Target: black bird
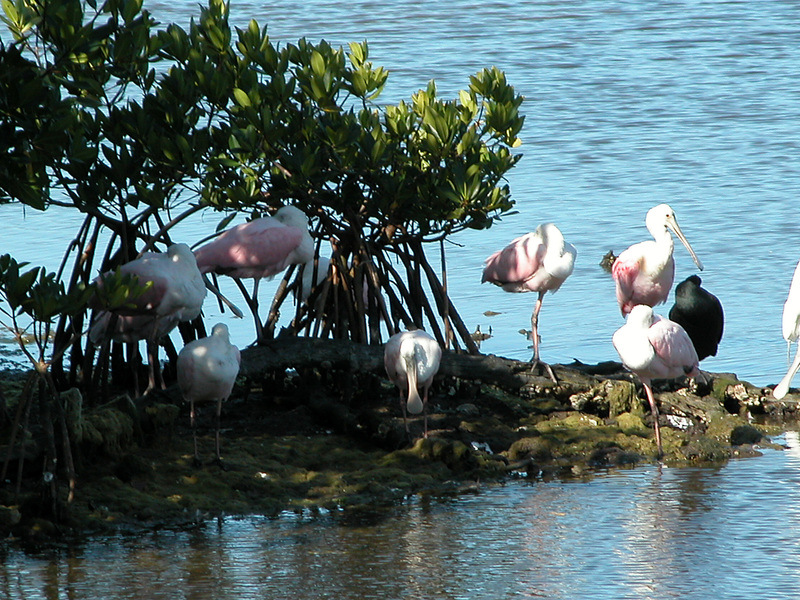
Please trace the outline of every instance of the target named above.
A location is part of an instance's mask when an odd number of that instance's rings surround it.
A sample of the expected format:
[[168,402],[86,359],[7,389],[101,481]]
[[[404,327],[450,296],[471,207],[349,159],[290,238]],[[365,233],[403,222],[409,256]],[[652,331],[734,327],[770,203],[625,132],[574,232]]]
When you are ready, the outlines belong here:
[[675,287],[675,303],[669,313],[669,319],[681,325],[686,331],[691,339],[700,361],[709,356],[716,356],[718,345],[722,337],[724,319],[722,306],[718,298],[700,286],[702,280],[696,275],[692,275]]

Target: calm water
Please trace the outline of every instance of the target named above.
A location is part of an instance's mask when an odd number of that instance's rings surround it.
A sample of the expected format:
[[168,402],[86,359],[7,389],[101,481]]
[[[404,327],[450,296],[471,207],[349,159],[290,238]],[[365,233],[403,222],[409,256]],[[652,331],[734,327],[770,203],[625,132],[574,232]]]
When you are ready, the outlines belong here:
[[[659,202],[671,203],[689,240],[705,265],[704,284],[720,297],[726,311],[726,329],[719,355],[703,362],[708,371],[731,371],[758,385],[777,383],[788,366],[780,329],[781,310],[800,251],[797,200],[800,195],[800,4],[792,1],[643,1],[577,0],[522,2],[434,2],[289,0],[266,2],[233,0],[233,21],[243,27],[251,17],[267,25],[274,42],[285,44],[303,36],[315,41],[324,38],[336,45],[368,39],[373,62],[391,70],[383,102],[397,103],[435,78],[442,97],[452,98],[480,68],[495,65],[506,72],[510,82],[526,97],[523,158],[508,178],[520,212],[486,232],[463,234],[448,251],[451,296],[469,328],[493,329],[494,337],[483,344],[483,351],[515,358],[529,357],[528,342],[518,331],[528,325],[533,295],[509,294],[479,283],[482,262],[491,252],[542,222],[555,221],[579,252],[575,272],[559,292],[546,298],[540,322],[543,358],[552,362],[594,362],[616,358],[610,337],[621,324],[610,277],[597,266],[604,254],[650,237],[644,226],[645,211]],[[36,263],[55,265],[72,230],[63,216],[23,214],[19,206],[0,207],[3,228],[0,249]],[[146,2],[158,21],[186,24],[197,9],[196,2]],[[245,346],[255,337],[252,321],[231,322],[235,342]],[[676,282],[695,272],[689,254],[678,243]],[[187,231],[186,242],[198,241],[218,220],[211,217]],[[45,243],[30,231],[49,231],[53,239]],[[274,288],[264,284],[262,304],[268,304]],[[209,320],[220,317],[207,305]],[[503,314],[485,317],[487,309]]]
[[306,518],[289,515],[274,520],[254,519],[216,521],[191,532],[163,532],[137,537],[94,540],[77,547],[26,553],[17,549],[0,551],[0,596],[10,599],[165,599],[188,598],[249,599],[430,599],[496,600],[509,598],[588,599],[696,598],[722,600],[747,598],[796,599],[800,593],[800,455],[795,434],[789,452],[767,451],[762,458],[734,461],[719,469],[648,467],[607,473],[570,482],[516,482],[446,502],[413,503],[378,521],[341,523],[337,516]]
[[[643,219],[650,206],[668,201],[705,267],[703,283],[721,299],[726,311],[726,329],[719,356],[703,362],[709,371],[731,371],[760,386],[778,382],[788,364],[780,329],[782,307],[799,253],[800,151],[800,4],[790,0],[751,1],[558,0],[529,2],[272,1],[232,0],[233,20],[243,26],[251,17],[268,26],[274,42],[324,38],[336,45],[368,39],[373,61],[392,72],[382,101],[396,103],[435,79],[442,97],[452,98],[478,69],[496,64],[524,96],[523,159],[508,177],[519,211],[487,232],[461,235],[448,250],[451,295],[467,325],[495,332],[482,350],[514,358],[528,358],[527,342],[517,331],[528,325],[533,298],[479,285],[482,260],[505,243],[545,221],[555,221],[579,252],[575,272],[558,293],[546,298],[540,321],[543,359],[556,362],[616,359],[610,337],[621,324],[611,279],[597,265],[603,255],[649,237]],[[229,521],[197,532],[128,540],[109,540],[50,555],[6,554],[3,582],[10,597],[137,597],[136,589],[147,584],[150,597],[398,597],[487,598],[510,597],[583,598],[796,598],[799,589],[798,458],[794,453],[769,452],[765,457],[735,462],[719,470],[644,468],[614,473],[585,482],[514,484],[442,505],[412,505],[376,526],[344,527],[323,520]],[[76,221],[0,206],[0,250],[54,269]],[[159,21],[188,24],[196,2],[145,2]],[[677,282],[695,272],[687,251],[676,247]],[[244,346],[254,338],[251,320],[231,324],[235,341]],[[190,244],[217,222],[211,217],[186,229]],[[264,284],[262,306],[275,289]]]

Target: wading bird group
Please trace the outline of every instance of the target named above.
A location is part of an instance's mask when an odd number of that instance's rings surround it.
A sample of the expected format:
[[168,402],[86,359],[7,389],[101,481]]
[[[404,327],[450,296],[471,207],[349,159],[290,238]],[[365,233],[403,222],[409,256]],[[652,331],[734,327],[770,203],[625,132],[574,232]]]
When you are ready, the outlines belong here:
[[[97,310],[90,328],[90,339],[99,345],[107,340],[154,343],[181,322],[199,316],[207,288],[216,290],[206,275],[226,275],[236,280],[255,316],[257,334],[262,328],[257,313],[258,280],[278,274],[292,264],[303,265],[298,299],[307,299],[311,288],[328,278],[330,260],[315,255],[306,215],[296,207],[284,206],[271,217],[263,217],[232,228],[192,252],[186,244],[175,244],[162,253],[150,252],[119,267],[120,274],[135,276],[143,287],[141,293],[121,307]],[[693,273],[675,287],[675,302],[667,318],[655,314],[653,308],[668,301],[675,275],[673,234],[683,243],[699,270],[704,268],[679,226],[673,209],[665,203],[649,209],[644,222],[653,239],[631,245],[614,260],[611,269],[619,308],[625,320],[611,340],[624,366],[640,379],[651,411],[659,457],[663,451],[652,380],[698,376],[700,360],[716,355],[723,331],[723,308],[718,299],[701,286],[701,278]],[[481,282],[490,282],[509,292],[534,292],[536,296],[531,316],[532,368],[543,367],[552,380],[557,381],[553,370],[540,356],[539,315],[546,292],[556,292],[573,272],[577,252],[553,223],[544,223],[528,234],[518,237],[486,259]],[[220,461],[219,420],[222,405],[231,393],[241,363],[239,349],[229,341],[228,327],[217,323],[210,336],[186,344],[177,360],[178,382],[184,399],[190,403],[191,425],[195,431],[195,402],[216,401],[216,459]],[[393,334],[384,346],[384,366],[389,379],[398,387],[404,426],[409,432],[408,415],[423,414],[423,436],[428,436],[428,395],[443,358],[440,343],[425,331],[418,329]],[[783,334],[790,346],[800,338],[800,266],[798,262],[783,315]],[[800,348],[773,396],[783,398],[800,366]],[[239,280],[254,278],[253,295],[248,297]],[[111,273],[107,273],[97,279],[100,287]],[[195,435],[195,461],[199,459]]]
[[[256,331],[260,335],[261,323],[257,313],[257,288],[260,279],[274,276],[293,264],[303,264],[310,273],[314,265],[314,250],[306,215],[295,206],[283,206],[271,217],[264,217],[233,227],[193,252],[186,244],[174,244],[163,253],[149,252],[120,266],[118,270],[120,274],[134,277],[139,293],[115,308],[101,308],[96,311],[90,327],[89,338],[94,344],[102,344],[110,340],[133,343],[144,339],[148,346],[149,377],[148,391],[155,387],[155,344],[181,322],[194,319],[200,315],[207,287],[217,290],[204,276],[210,273],[230,276],[239,283],[242,278],[254,278],[254,289],[251,298],[242,290],[256,320]],[[184,399],[190,403],[190,416],[193,435],[195,431],[195,402],[216,401],[216,459],[220,462],[219,421],[222,404],[230,394],[239,371],[240,355],[238,348],[230,342],[227,325],[215,324],[210,336],[186,344],[177,358],[177,379]],[[107,271],[96,280],[101,289],[114,273]],[[194,460],[199,461],[196,434]]]

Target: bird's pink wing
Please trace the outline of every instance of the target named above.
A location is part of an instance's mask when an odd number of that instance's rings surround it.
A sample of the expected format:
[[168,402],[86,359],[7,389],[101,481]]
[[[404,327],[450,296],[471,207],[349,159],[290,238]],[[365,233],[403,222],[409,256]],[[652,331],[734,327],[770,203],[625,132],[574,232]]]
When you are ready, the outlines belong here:
[[487,259],[483,273],[482,282],[488,281],[500,285],[516,282],[520,283],[529,279],[540,267],[546,248],[541,239],[533,233],[529,233],[514,240],[502,250],[496,252]]
[[612,275],[616,285],[616,297],[623,314],[627,314],[632,307],[630,301],[633,295],[634,283],[640,268],[639,260],[625,251],[614,261],[612,268]]
[[648,338],[657,356],[670,372],[662,375],[664,377],[674,377],[684,374],[695,374],[698,366],[698,357],[695,349],[686,331],[678,324],[670,320],[658,317],[660,318],[648,329]]
[[195,253],[200,271],[204,273],[212,271],[223,273],[241,269],[237,276],[244,277],[259,277],[273,275],[283,270],[289,263],[291,253],[303,240],[303,231],[297,228],[286,226],[271,218],[263,218],[239,226],[227,232],[215,240],[199,248]]

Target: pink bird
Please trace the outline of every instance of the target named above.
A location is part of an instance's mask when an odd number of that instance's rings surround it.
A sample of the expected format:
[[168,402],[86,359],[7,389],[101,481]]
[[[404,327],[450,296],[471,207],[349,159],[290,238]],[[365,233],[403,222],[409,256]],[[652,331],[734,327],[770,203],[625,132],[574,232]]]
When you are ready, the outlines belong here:
[[[532,361],[534,367],[540,363],[538,326],[538,317],[545,292],[556,292],[573,270],[577,252],[574,246],[566,242],[560,230],[553,223],[541,224],[534,232],[515,239],[508,246],[492,255],[486,260],[481,283],[488,281],[501,287],[508,292],[539,292],[531,317],[531,336],[534,347],[534,353]],[[547,363],[541,363],[545,366],[552,380],[556,381],[553,371]]]
[[[800,262],[798,262],[790,287],[789,293],[783,309],[782,318],[782,332],[790,351],[792,342],[797,342],[800,337]],[[796,355],[786,374],[779,384],[773,389],[773,396],[777,399],[783,399],[788,392],[792,380],[800,368],[800,346],[798,346]]]
[[254,278],[253,300],[248,299],[248,303],[254,315],[258,336],[261,337],[261,323],[257,313],[257,297],[258,283],[261,278],[270,278],[286,269],[288,265],[310,263],[314,257],[314,244],[308,229],[308,219],[301,210],[293,206],[284,206],[277,211],[273,217],[263,217],[237,226],[224,232],[215,239],[194,251],[201,273],[214,273],[227,275],[235,279]]
[[[427,406],[429,389],[440,366],[442,351],[436,339],[422,329],[394,334],[385,344],[384,363],[388,377],[398,388],[405,427],[408,433],[407,412],[413,414],[424,412],[424,438],[428,436],[427,419]],[[422,387],[423,395],[421,398],[418,389]]]
[[619,355],[624,366],[639,377],[644,387],[654,420],[654,428],[659,458],[663,455],[658,419],[659,415],[650,381],[655,378],[663,379],[684,376],[694,377],[699,374],[699,360],[692,341],[684,329],[676,323],[654,314],[652,308],[646,305],[636,305],[629,313],[625,324],[613,334],[613,344]]
[[215,434],[216,450],[216,460],[221,463],[220,446],[220,419],[222,403],[230,396],[240,367],[241,357],[239,349],[230,342],[228,326],[219,322],[213,328],[210,336],[193,341],[185,345],[178,355],[177,364],[178,383],[184,399],[190,402],[190,419],[194,441],[194,457],[196,464],[200,463],[197,447],[195,412],[195,403],[205,401],[217,401]]
[[[131,343],[146,339],[148,348],[149,376],[147,391],[154,389],[156,384],[157,350],[154,343],[170,332],[179,322],[191,320],[199,316],[207,292],[193,253],[186,244],[174,244],[164,253],[149,252],[119,267],[120,274],[134,275],[140,285],[151,284],[142,294],[130,301],[130,305],[113,310],[101,310],[96,314],[89,331],[89,340],[96,345],[110,339],[120,342]],[[96,282],[101,288],[109,273],[99,276]]]
[[670,231],[674,232],[688,250],[697,266],[702,271],[703,267],[680,228],[672,208],[666,204],[661,204],[649,209],[646,218],[646,225],[654,240],[641,242],[633,245],[621,253],[613,263],[612,274],[616,284],[616,295],[623,316],[628,314],[635,305],[644,304],[652,307],[667,301],[673,281],[675,268],[673,257],[674,243]]
[[[112,331],[107,331],[112,315],[111,311],[103,310],[96,315],[89,334],[91,341],[97,344],[108,338],[118,341],[131,342],[147,339],[157,339],[168,333],[180,322],[194,319],[199,315],[206,295],[206,289],[193,253],[186,244],[176,244],[169,247],[166,253],[147,252],[139,258],[122,265],[119,269],[120,274],[135,275],[140,285],[151,284],[149,288],[137,297],[131,300],[130,305],[113,310],[118,318]],[[100,287],[108,273],[99,277],[96,282]]]

